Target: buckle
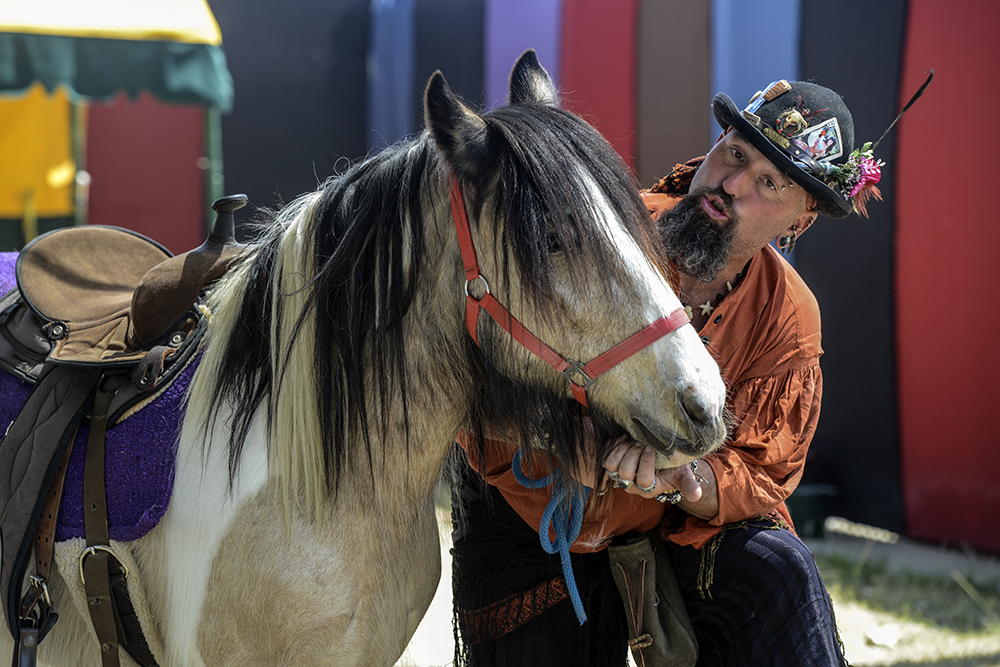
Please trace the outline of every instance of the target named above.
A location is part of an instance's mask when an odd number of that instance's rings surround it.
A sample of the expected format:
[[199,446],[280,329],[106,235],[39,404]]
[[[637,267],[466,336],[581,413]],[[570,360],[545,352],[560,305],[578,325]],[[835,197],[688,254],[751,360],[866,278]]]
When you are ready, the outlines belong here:
[[[596,378],[590,378],[588,374],[584,371],[582,363],[574,360],[566,359],[568,367],[562,371],[563,375],[570,383],[583,388],[587,390],[596,382]],[[573,376],[581,376],[582,382],[574,381]]]
[[95,555],[97,551],[104,551],[113,557],[118,564],[127,580],[129,573],[128,568],[117,555],[109,546],[101,545],[96,545],[85,548],[81,553],[79,560],[79,572],[82,583],[86,585],[84,573],[84,561],[88,556]]
[[47,587],[47,583],[45,579],[36,575],[29,575],[29,581],[36,589],[40,589],[41,597],[50,608],[52,606],[49,592]]

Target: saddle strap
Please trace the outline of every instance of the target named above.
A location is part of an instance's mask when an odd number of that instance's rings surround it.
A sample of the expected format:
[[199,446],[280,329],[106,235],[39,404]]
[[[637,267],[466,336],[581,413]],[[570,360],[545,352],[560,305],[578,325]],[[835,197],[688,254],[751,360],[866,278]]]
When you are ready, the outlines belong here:
[[101,376],[91,415],[91,422],[84,467],[84,512],[87,548],[81,555],[81,567],[91,619],[100,644],[103,667],[119,667],[118,632],[111,591],[109,568],[113,567],[120,571],[120,564],[117,558],[112,559],[107,518],[107,504],[105,486],[105,457],[107,418],[113,392],[104,386],[108,381],[107,376]]
[[[63,459],[70,439],[87,413],[97,373],[54,366],[40,379],[0,444],[0,524],[3,528],[3,563],[0,575],[0,590],[3,594],[3,610],[12,636],[18,641],[23,626],[20,617],[23,582],[29,568],[38,525],[59,464]],[[52,622],[51,618],[44,628],[31,621],[39,631],[38,642],[43,639]]]
[[[35,541],[35,573],[30,579],[32,586],[28,588],[21,600],[19,620],[21,631],[21,651],[33,654],[38,640],[37,633],[28,631],[37,629],[47,631],[57,621],[58,615],[52,612],[52,604],[47,585],[49,580],[53,555],[56,523],[74,438],[71,437],[51,487],[38,524]],[[22,656],[21,664],[34,664],[34,659],[27,660],[27,656]]]
[[100,644],[103,667],[120,667],[118,646],[122,646],[141,666],[150,667],[157,665],[142,631],[127,589],[127,571],[110,546],[105,483],[105,456],[108,415],[112,399],[123,377],[104,375],[99,383],[92,413],[84,467],[84,518],[87,547],[81,555],[81,568],[91,619]]

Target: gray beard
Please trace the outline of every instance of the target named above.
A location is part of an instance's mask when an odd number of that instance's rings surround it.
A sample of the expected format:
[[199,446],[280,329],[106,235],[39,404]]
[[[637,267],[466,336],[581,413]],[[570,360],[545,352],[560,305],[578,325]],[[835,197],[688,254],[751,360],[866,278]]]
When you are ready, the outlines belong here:
[[[706,283],[712,282],[723,268],[727,265],[738,220],[732,210],[733,201],[730,195],[721,189],[699,188],[686,196],[673,208],[664,212],[657,222],[668,256],[682,273]],[[714,194],[722,199],[730,215],[729,223],[721,227],[701,209],[701,197],[706,194]]]

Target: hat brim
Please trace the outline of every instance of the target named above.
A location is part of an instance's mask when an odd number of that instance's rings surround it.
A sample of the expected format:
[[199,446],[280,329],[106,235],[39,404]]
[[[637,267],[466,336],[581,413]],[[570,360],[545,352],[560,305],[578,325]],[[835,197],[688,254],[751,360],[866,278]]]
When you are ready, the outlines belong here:
[[787,154],[765,137],[763,133],[743,117],[740,111],[729,96],[719,92],[712,101],[713,111],[717,121],[724,130],[731,126],[735,129],[784,173],[817,199],[818,203],[818,212],[831,218],[845,218],[853,211],[853,204],[836,191],[795,164]]

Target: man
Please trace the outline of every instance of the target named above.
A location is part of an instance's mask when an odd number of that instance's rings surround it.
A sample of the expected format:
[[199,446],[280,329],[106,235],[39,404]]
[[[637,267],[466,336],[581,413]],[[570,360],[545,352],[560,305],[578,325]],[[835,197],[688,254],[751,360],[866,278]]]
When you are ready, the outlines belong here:
[[[842,219],[875,194],[879,165],[868,150],[854,152],[853,121],[842,99],[830,90],[811,83],[777,81],[758,93],[741,112],[725,94],[716,95],[712,107],[724,133],[706,157],[681,165],[642,196],[659,224],[673,272],[672,281],[705,345],[717,360],[729,388],[727,403],[734,422],[725,446],[688,467],[655,470],[655,452],[637,442],[619,441],[603,463],[614,485],[577,471],[569,473],[595,490],[579,536],[571,547],[574,583],[557,558],[541,550],[537,535],[549,495],[523,489],[511,471],[515,445],[487,440],[485,461],[479,464],[468,434],[459,437],[478,473],[463,459],[454,491],[454,588],[461,647],[457,660],[476,665],[624,665],[628,634],[622,603],[609,572],[605,548],[640,533],[656,530],[670,556],[698,645],[698,665],[844,665],[830,601],[809,550],[795,535],[784,501],[797,486],[819,415],[822,388],[819,308],[805,283],[769,243],[789,250],[821,214]],[[819,133],[834,139],[819,160],[803,149]],[[569,598],[578,595],[588,620],[580,625]]]

